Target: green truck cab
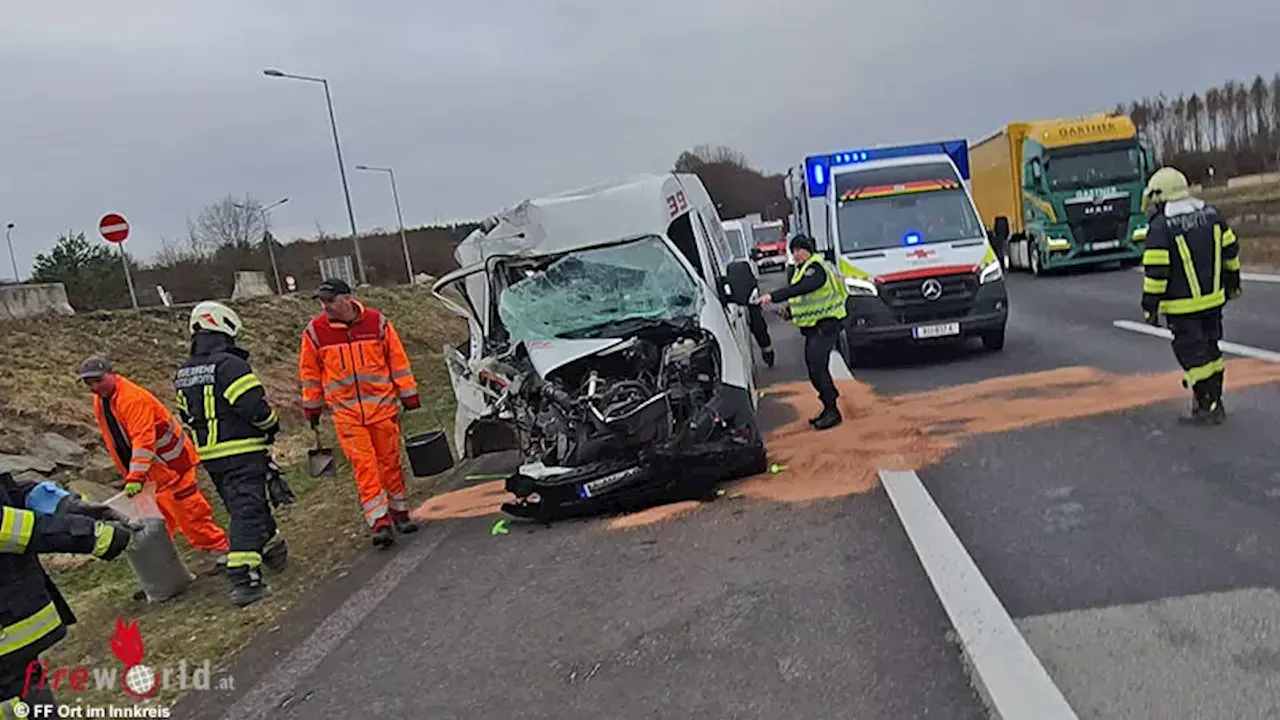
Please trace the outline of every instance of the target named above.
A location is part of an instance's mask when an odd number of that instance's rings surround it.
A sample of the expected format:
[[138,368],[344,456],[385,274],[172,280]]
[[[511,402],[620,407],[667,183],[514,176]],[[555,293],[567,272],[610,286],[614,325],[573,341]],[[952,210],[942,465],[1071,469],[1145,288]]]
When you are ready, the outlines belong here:
[[1125,115],[1099,114],[1081,117],[1010,123],[970,147],[973,197],[995,246],[1002,247],[1006,267],[1028,270],[1035,275],[1067,267],[1116,263],[1135,266],[1142,257],[1147,221],[1141,209],[1141,195],[1148,177],[1155,170],[1152,152],[1140,143],[1134,123]]

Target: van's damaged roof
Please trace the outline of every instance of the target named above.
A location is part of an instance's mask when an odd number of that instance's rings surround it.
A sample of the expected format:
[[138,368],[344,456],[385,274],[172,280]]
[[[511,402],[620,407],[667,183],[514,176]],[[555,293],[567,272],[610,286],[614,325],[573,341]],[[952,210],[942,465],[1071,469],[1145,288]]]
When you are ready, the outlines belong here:
[[489,231],[477,230],[461,242],[455,252],[455,257],[461,267],[476,265],[495,255],[534,257],[556,255],[582,248],[646,234],[663,235],[672,218],[668,198],[685,197],[687,206],[694,206],[706,194],[700,183],[681,182],[695,176],[669,173],[632,176],[624,180],[592,185],[536,199],[526,200],[489,218],[484,225]]

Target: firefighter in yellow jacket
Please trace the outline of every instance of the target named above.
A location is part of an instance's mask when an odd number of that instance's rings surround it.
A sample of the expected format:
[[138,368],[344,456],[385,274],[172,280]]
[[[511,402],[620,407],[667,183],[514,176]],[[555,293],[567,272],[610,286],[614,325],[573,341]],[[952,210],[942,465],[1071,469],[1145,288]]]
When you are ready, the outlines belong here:
[[1142,196],[1142,207],[1150,219],[1143,261],[1144,275],[1142,306],[1147,323],[1158,326],[1160,314],[1165,316],[1171,333],[1174,354],[1185,373],[1183,383],[1194,395],[1191,414],[1181,421],[1195,425],[1220,424],[1226,417],[1223,403],[1224,363],[1218,344],[1222,337],[1223,307],[1227,301],[1241,296],[1239,244],[1235,234],[1214,208],[1191,195],[1185,174],[1172,167],[1162,167],[1153,174]]

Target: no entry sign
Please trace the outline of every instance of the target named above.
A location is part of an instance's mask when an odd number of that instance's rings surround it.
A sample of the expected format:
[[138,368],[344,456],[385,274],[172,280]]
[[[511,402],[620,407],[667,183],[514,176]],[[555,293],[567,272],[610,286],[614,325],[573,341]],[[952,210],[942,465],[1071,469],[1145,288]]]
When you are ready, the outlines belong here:
[[114,213],[108,213],[101,218],[99,225],[99,231],[103,238],[109,242],[116,243],[123,243],[127,238],[129,234],[129,226],[127,221],[124,216]]

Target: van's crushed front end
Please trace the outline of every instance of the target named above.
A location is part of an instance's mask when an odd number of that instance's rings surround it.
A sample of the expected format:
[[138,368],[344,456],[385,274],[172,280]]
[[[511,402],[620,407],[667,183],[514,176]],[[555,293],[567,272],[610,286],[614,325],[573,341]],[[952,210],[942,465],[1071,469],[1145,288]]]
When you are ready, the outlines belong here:
[[682,321],[649,321],[631,324],[624,337],[595,340],[526,341],[510,358],[494,361],[487,372],[503,386],[503,400],[494,408],[515,430],[525,462],[505,483],[515,499],[502,507],[509,514],[546,521],[572,516],[634,509],[660,503],[707,497],[721,481],[764,471],[765,452],[749,399],[741,389],[720,383],[720,351],[716,339],[690,319]]
[[462,413],[464,396],[477,399],[469,408],[461,446],[470,454],[518,448],[523,465],[505,481],[514,499],[502,506],[508,514],[545,521],[587,514],[630,510],[666,502],[707,497],[722,481],[764,471],[765,451],[749,389],[729,380],[724,353],[736,350],[733,336],[721,337],[703,287],[675,256],[676,250],[661,236],[646,236],[609,245],[583,248],[545,257],[497,257],[486,263],[487,295],[498,298],[480,352],[451,369]]

